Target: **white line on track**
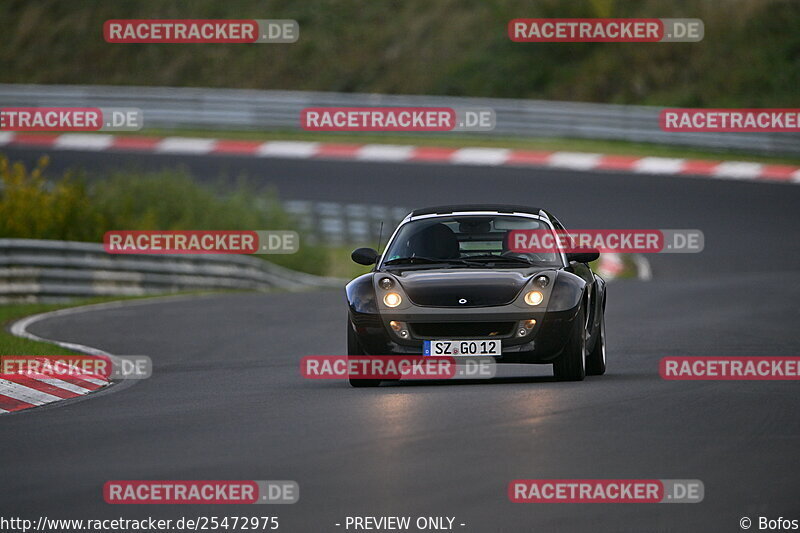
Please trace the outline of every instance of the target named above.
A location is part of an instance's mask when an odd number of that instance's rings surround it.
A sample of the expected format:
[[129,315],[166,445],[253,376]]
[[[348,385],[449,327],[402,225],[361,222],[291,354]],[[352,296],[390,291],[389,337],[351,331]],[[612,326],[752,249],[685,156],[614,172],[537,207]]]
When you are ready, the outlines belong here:
[[99,151],[109,149],[113,144],[114,140],[114,136],[110,135],[72,133],[74,134],[63,134],[59,136],[54,143],[54,148],[65,149],[73,149],[92,150]]
[[636,162],[633,167],[635,172],[643,173],[662,174],[674,174],[682,171],[685,159],[654,157],[644,157]]
[[159,153],[192,154],[203,154],[210,153],[213,149],[217,141],[215,139],[195,138],[173,137],[168,137],[160,141],[156,146],[155,151]]
[[360,160],[371,161],[404,161],[409,159],[415,147],[408,145],[393,145],[367,144],[360,148],[355,157]]
[[312,157],[317,151],[319,143],[314,142],[292,141],[271,141],[263,144],[256,153],[257,156],[268,157],[280,157],[303,158]]
[[585,170],[594,169],[602,157],[602,154],[573,152],[567,152],[559,151],[552,154],[549,159],[549,165],[554,167],[581,170]]
[[737,179],[750,179],[758,177],[760,174],[762,169],[762,165],[758,163],[729,161],[727,162],[723,162],[716,166],[712,175],[716,177],[721,177]]
[[495,148],[484,148],[479,147],[475,148],[462,148],[453,153],[451,160],[452,163],[459,164],[492,165],[500,165],[505,163],[508,159],[511,152],[509,149]]

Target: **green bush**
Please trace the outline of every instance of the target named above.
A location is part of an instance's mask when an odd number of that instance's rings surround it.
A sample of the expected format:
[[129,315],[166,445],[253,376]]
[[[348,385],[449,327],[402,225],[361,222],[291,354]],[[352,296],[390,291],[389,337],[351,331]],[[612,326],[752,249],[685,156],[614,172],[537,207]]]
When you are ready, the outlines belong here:
[[[157,173],[118,173],[89,185],[80,177],[68,173],[54,180],[44,179],[48,160],[45,156],[30,171],[21,163],[10,163],[7,157],[0,155],[0,236],[10,238],[50,239],[101,242],[105,232],[111,230],[246,230],[297,229],[297,223],[281,208],[274,193],[256,191],[242,181],[232,188],[217,188],[198,184],[181,170],[165,171]],[[315,246],[304,246],[301,234],[301,247],[297,254],[258,256],[287,267],[316,274],[326,274],[328,267],[328,250]]]
[[5,237],[72,240],[96,240],[102,236],[103,218],[99,212],[93,208],[85,184],[68,173],[55,183],[48,183],[43,176],[49,160],[43,156],[38,162],[36,167],[28,171],[22,163],[10,163],[6,157],[0,155],[0,182],[2,186],[0,193],[0,235]]

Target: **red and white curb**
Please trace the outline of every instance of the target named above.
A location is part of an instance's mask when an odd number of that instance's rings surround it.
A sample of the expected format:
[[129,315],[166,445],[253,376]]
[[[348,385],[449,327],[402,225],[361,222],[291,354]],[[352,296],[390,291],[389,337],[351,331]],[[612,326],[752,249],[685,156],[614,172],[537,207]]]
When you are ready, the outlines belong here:
[[598,274],[605,279],[610,280],[619,276],[624,271],[624,264],[620,254],[612,253],[602,253],[595,268],[597,274]]
[[[85,375],[65,376],[57,378],[27,374],[23,376],[4,375],[0,382],[0,415],[41,406],[86,395],[109,386],[112,382],[105,377],[94,375]],[[35,341],[52,343],[72,351],[94,356],[115,359],[113,355],[102,350],[81,344],[65,342],[40,337],[29,332],[27,328],[31,325],[42,320],[57,316],[70,315],[94,309],[108,307],[110,304],[96,304],[65,309],[33,315],[19,320],[12,324],[10,330],[13,335]]]
[[[102,376],[75,373],[73,375],[56,378],[38,374],[28,374],[22,375],[15,375],[5,374],[0,381],[0,414],[22,410],[84,395],[107,386],[110,382]],[[47,360],[43,357],[34,359],[43,363]]]
[[0,132],[0,146],[37,146],[63,150],[143,152],[182,155],[238,155],[242,156],[311,159],[327,159],[384,162],[420,162],[486,166],[545,167],[589,171],[611,171],[663,175],[703,176],[720,179],[794,183],[800,183],[800,166],[769,164],[741,161],[719,161],[656,157],[645,157],[576,152],[520,150],[480,147],[454,148],[422,146],[378,144],[352,144],[293,141],[257,141],[178,137],[151,137],[77,133],[61,134],[35,134]]
[[[618,253],[602,253],[594,270],[602,277],[608,281],[612,280],[620,276],[625,269],[622,255]],[[647,281],[652,279],[652,273],[649,261],[642,254],[630,254],[634,264],[635,273],[635,277],[640,280]]]

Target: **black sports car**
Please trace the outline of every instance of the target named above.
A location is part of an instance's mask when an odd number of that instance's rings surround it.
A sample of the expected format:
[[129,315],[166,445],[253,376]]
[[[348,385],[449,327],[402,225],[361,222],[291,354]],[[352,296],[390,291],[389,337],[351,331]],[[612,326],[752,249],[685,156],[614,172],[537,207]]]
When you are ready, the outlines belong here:
[[[602,375],[606,369],[604,316],[606,283],[587,266],[600,256],[596,250],[568,254],[559,248],[549,253],[516,253],[509,248],[509,234],[515,230],[566,231],[555,217],[543,209],[518,206],[490,205],[461,205],[419,209],[410,213],[394,231],[382,256],[372,248],[359,248],[352,253],[352,259],[362,265],[376,265],[371,272],[353,279],[345,288],[349,309],[347,333],[348,355],[430,355],[434,356],[491,355],[499,363],[534,363],[553,364],[555,376],[562,380],[583,380],[586,374]],[[377,386],[380,380],[350,379],[352,386]]]

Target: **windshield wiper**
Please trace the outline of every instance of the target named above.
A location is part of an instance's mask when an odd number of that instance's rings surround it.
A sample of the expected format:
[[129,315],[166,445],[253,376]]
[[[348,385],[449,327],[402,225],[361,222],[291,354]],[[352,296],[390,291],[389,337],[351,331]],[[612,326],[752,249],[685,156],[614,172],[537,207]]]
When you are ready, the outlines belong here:
[[523,257],[509,256],[502,256],[490,254],[484,254],[486,255],[481,255],[465,257],[462,261],[475,261],[481,263],[496,261],[506,262],[521,263],[529,265],[534,264],[529,260]]
[[438,259],[419,256],[413,256],[411,257],[405,257],[397,258],[384,262],[384,265],[415,264],[467,264],[464,260],[458,259]]

